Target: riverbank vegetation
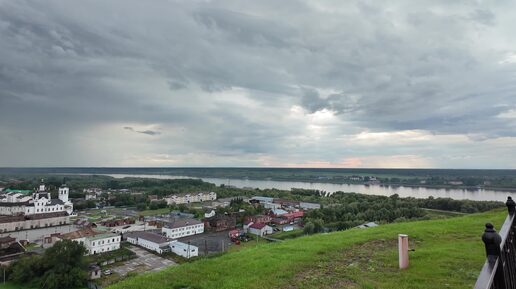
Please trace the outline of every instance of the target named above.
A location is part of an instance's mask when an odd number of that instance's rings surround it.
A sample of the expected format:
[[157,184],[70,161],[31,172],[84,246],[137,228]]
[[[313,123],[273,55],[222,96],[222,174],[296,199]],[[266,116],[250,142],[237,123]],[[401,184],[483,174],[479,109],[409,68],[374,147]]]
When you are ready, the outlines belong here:
[[[0,168],[0,177],[9,178],[13,176],[38,177],[44,174],[88,174],[146,174],[180,176],[187,176],[197,178],[210,178],[291,181],[311,182],[359,184],[379,181],[381,184],[445,188],[475,188],[479,187],[497,189],[516,189],[516,175],[514,170],[476,170],[454,169],[324,169],[302,168],[17,168]],[[109,187],[116,189],[116,182]]]
[[389,197],[381,196],[348,193],[344,194],[335,194],[330,197],[325,198],[321,198],[322,208],[318,210],[309,210],[304,218],[306,233],[313,233],[325,231],[345,230],[368,222],[376,222],[380,224],[413,220],[430,219],[431,217],[424,208],[470,213],[487,211],[496,208],[502,207],[504,203],[498,202],[483,202],[464,200],[457,200],[438,198],[417,199],[413,198],[401,198],[397,195],[393,195]]

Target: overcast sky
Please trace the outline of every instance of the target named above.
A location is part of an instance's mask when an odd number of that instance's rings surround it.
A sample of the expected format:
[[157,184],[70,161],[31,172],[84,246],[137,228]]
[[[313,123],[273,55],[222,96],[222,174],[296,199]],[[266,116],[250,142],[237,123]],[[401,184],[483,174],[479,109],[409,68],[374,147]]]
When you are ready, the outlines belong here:
[[129,1],[51,1],[0,0],[0,166],[249,166],[304,167],[516,168],[516,1],[321,1],[264,0],[240,1]]

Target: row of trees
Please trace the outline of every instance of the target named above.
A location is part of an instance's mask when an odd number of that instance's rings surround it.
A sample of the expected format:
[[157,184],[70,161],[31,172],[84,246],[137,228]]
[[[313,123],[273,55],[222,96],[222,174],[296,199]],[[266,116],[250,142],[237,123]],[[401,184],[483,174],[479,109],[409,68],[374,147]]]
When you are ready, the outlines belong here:
[[424,199],[413,199],[412,201],[417,203],[418,206],[425,208],[444,210],[468,213],[484,212],[495,208],[503,206],[503,203],[495,201],[483,201],[461,200],[456,200],[449,198],[438,198],[431,197]]
[[459,200],[455,200],[447,198],[435,198],[431,197],[426,199],[404,198],[400,198],[396,194],[389,197],[384,196],[366,195],[350,193],[339,193],[327,198],[320,198],[323,205],[322,209],[316,210],[308,211],[304,218],[305,224],[305,233],[313,233],[320,232],[324,230],[344,230],[368,222],[388,223],[409,220],[427,219],[427,213],[424,208],[471,213],[485,211],[504,206],[502,202]]

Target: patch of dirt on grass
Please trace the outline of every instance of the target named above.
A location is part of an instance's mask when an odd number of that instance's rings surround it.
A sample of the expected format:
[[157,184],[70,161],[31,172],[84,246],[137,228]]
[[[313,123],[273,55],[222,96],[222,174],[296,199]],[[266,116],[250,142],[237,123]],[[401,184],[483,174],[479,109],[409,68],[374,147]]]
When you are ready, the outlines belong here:
[[290,289],[313,288],[322,288],[326,289],[335,288],[358,288],[362,287],[351,278],[353,272],[382,272],[397,271],[398,268],[384,263],[378,255],[384,254],[388,251],[397,250],[397,240],[389,239],[391,240],[376,240],[368,242],[362,244],[358,244],[334,254],[330,253],[325,253],[320,260],[308,268],[296,274],[290,285],[285,288]]

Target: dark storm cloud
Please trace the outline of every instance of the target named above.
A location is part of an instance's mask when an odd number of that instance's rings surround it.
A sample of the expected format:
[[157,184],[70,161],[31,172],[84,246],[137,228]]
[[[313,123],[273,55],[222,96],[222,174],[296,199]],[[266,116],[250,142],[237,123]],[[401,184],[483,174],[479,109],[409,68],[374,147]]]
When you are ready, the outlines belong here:
[[[136,146],[119,148],[127,154],[113,157],[112,162],[118,163],[125,155],[199,153],[216,156],[241,155],[250,158],[265,155],[336,159],[361,150],[343,146],[336,140],[350,138],[362,131],[394,132],[402,130],[423,130],[431,134],[467,135],[469,139],[480,142],[498,138],[516,136],[515,120],[509,113],[516,108],[516,53],[511,28],[515,23],[510,11],[515,8],[511,2],[501,2],[488,6],[472,2],[397,1],[379,4],[374,1],[213,1],[100,1],[78,2],[53,0],[44,2],[22,1],[0,1],[0,151],[4,155],[27,155],[27,160],[9,159],[3,164],[81,164],[92,159],[84,153],[77,153],[90,138],[107,141],[96,145],[113,146],[132,142]],[[144,142],[117,139],[139,134],[154,136]],[[399,147],[395,154],[411,154],[415,147]],[[107,148],[86,145],[90,155]],[[47,145],[35,147],[26,141],[35,139]],[[423,151],[424,157],[432,158],[441,152]],[[65,163],[56,156],[67,153]],[[379,146],[376,151],[389,153],[385,147]],[[126,130],[136,133],[113,136]]]

